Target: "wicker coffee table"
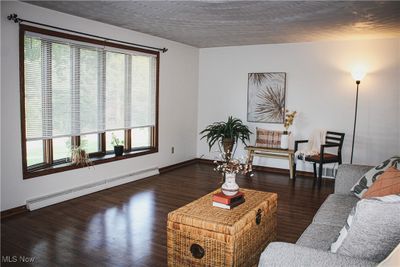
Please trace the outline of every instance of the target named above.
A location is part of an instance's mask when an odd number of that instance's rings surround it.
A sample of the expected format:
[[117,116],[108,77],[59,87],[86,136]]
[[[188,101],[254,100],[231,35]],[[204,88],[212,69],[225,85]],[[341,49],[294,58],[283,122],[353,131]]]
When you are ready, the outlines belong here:
[[212,195],[218,191],[213,192],[178,209],[169,213],[167,226],[168,266],[172,267],[183,266],[257,266],[260,255],[268,243],[276,239],[276,222],[277,194],[246,189],[240,189],[245,195],[245,203],[231,210],[226,210],[212,206]]

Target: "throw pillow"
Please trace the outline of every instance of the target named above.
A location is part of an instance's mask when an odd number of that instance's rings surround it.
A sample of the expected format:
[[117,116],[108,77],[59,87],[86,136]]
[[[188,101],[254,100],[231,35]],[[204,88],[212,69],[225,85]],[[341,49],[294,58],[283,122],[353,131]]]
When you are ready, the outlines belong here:
[[394,194],[400,194],[400,170],[394,167],[390,167],[390,168],[386,170],[372,186],[366,191],[362,198],[380,197],[383,196]]
[[256,128],[256,146],[260,147],[275,148],[280,148],[281,144],[281,138],[282,132],[280,131],[267,130],[259,128]]
[[331,245],[331,252],[353,257],[361,258],[375,262],[379,262],[386,258],[400,242],[400,195],[389,195],[389,196],[360,200],[352,211],[336,242]]
[[348,232],[352,223],[353,219],[356,209],[356,207],[353,207],[346,221],[346,223],[339,233],[339,237],[338,238],[335,242],[331,244],[331,251],[332,253],[336,253],[348,234]]
[[400,163],[400,158],[399,156],[395,156],[391,158],[386,160],[379,165],[373,168],[363,175],[351,189],[351,193],[352,191],[358,198],[362,198],[363,195],[368,189],[379,177],[379,176],[383,174],[385,170],[393,166],[396,166],[399,161]]

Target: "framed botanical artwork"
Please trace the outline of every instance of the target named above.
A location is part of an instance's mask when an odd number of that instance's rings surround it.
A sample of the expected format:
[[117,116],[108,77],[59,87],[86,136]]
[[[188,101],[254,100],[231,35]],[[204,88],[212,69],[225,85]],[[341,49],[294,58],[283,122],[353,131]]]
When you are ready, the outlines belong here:
[[286,80],[286,72],[269,72],[267,73],[248,73],[248,86],[247,109],[247,121],[252,122],[275,123],[283,123],[285,115]]

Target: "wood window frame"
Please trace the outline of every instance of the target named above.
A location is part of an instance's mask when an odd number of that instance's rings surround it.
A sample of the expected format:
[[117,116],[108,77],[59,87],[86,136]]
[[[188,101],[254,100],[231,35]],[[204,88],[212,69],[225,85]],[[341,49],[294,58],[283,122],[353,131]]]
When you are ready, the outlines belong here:
[[[150,147],[139,149],[132,149],[131,129],[124,130],[125,139],[124,146],[124,155],[116,157],[111,154],[107,154],[106,147],[106,133],[98,133],[99,151],[89,154],[93,164],[94,165],[102,164],[125,159],[146,155],[158,152],[159,114],[159,79],[160,57],[160,52],[141,48],[134,47],[118,43],[111,42],[55,31],[23,24],[19,24],[19,52],[20,98],[21,126],[21,139],[22,161],[23,179],[28,179],[49,174],[61,172],[74,169],[85,168],[82,166],[77,166],[70,163],[55,164],[53,161],[53,144],[52,139],[43,140],[43,163],[28,168],[27,163],[27,150],[26,129],[25,106],[25,88],[24,43],[25,31],[33,32],[51,36],[99,45],[140,52],[156,56],[156,86],[155,115],[155,126],[151,127],[150,138],[151,142]],[[80,145],[80,136],[71,136],[71,144]]]

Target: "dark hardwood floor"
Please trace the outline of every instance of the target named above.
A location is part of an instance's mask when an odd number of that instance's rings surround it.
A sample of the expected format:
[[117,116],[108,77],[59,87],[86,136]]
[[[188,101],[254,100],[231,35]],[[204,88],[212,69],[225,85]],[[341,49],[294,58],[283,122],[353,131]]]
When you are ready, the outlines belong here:
[[[213,170],[213,166],[201,163],[197,163],[159,175],[109,189],[35,211],[7,218],[1,222],[1,256],[20,256],[35,257],[35,265],[45,266],[166,266],[166,225],[167,213],[206,194],[220,186],[218,176]],[[251,179],[240,176],[237,181],[241,187],[278,193],[278,241],[295,242],[311,221],[313,216],[327,196],[333,192],[333,180],[323,180],[320,186],[314,184],[313,179],[308,177],[298,177],[294,182],[288,179],[287,175],[273,173],[257,172]],[[8,265],[3,262],[2,266]]]

